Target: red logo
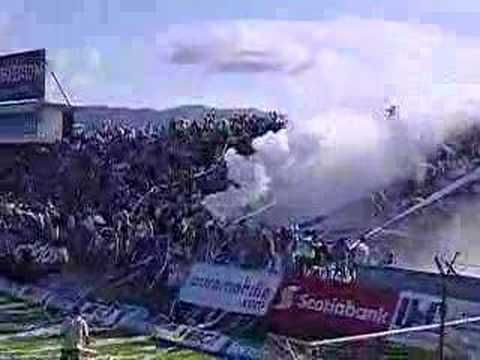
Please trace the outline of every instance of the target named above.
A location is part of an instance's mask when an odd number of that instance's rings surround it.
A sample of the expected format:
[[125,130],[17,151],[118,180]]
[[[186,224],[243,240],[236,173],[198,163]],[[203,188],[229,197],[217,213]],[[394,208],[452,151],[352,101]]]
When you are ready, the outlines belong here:
[[393,314],[394,314],[397,301],[397,295],[386,291],[363,287],[358,285],[336,284],[318,279],[309,279],[301,278],[286,285],[280,292],[278,301],[273,307],[271,314],[272,330],[294,336],[309,336],[313,334],[332,333],[343,335],[352,335],[388,329]]

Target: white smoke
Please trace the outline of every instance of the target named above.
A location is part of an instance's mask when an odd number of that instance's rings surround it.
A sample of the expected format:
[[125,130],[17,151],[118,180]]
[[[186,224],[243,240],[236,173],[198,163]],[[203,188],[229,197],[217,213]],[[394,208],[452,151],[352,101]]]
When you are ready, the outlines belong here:
[[[287,132],[259,139],[255,145],[258,152],[250,159],[243,161],[234,156],[229,164],[233,178],[244,186],[244,190],[215,195],[210,201],[215,204],[239,201],[240,206],[271,191],[278,204],[269,212],[270,216],[282,222],[292,216],[306,216],[331,211],[405,174],[405,164],[421,162],[426,152],[445,138],[446,134],[466,121],[474,119],[479,109],[480,71],[475,62],[480,56],[480,39],[461,37],[435,26],[348,17],[327,22],[253,21],[224,22],[174,27],[157,38],[172,64],[186,64],[206,70],[213,77],[226,72],[236,73],[251,80],[258,92],[267,94],[273,101],[271,105],[286,110],[292,123]],[[383,110],[389,100],[394,98],[400,109],[399,120],[385,121]],[[245,94],[255,90],[247,87]],[[224,215],[231,211],[223,208]]]
[[449,260],[453,258],[456,251],[460,253],[457,259],[458,271],[465,274],[480,275],[478,266],[471,267],[465,265],[480,264],[480,249],[477,245],[480,202],[470,194],[465,193],[456,196],[454,201],[447,200],[430,208],[421,216],[414,217],[392,232],[396,235],[383,238],[383,246],[396,248],[400,255],[397,260],[400,265],[409,267],[437,272],[434,260],[435,255],[445,256]]
[[260,200],[263,195],[267,195],[271,179],[267,176],[265,166],[259,161],[246,161],[233,150],[229,150],[226,155],[226,159],[229,167],[229,178],[232,179],[241,186],[239,189],[231,188],[229,191],[208,196],[205,200],[205,203],[215,216],[222,217],[231,218],[242,215],[242,210],[247,206]]

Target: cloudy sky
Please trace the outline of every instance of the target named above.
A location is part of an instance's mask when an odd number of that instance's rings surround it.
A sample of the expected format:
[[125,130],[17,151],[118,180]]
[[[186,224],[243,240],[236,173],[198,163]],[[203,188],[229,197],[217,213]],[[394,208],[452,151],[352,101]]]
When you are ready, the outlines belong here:
[[[421,159],[423,143],[438,142],[451,127],[466,119],[479,118],[480,110],[480,1],[460,1],[406,0],[402,1],[343,0],[240,0],[111,1],[107,0],[6,0],[0,10],[0,52],[47,47],[50,66],[55,71],[76,104],[101,104],[161,108],[188,103],[199,103],[217,106],[252,106],[286,111],[291,119],[292,128],[282,135],[259,140],[258,154],[247,163],[231,155],[230,161],[251,175],[238,174],[237,178],[253,179],[241,196],[273,191],[278,201],[278,212],[288,216],[299,211],[312,213],[325,211],[386,183],[403,171],[402,158]],[[385,105],[392,102],[400,105],[402,120],[393,125],[382,120],[382,112]],[[59,99],[51,88],[50,98]]]
[[[422,93],[442,93],[454,90],[445,86],[430,87],[443,82],[475,82],[475,70],[463,69],[458,76],[443,72],[470,64],[470,55],[477,56],[475,36],[480,36],[480,29],[477,25],[480,14],[480,4],[476,1],[379,1],[367,0],[346,1],[210,0],[142,1],[52,0],[6,0],[0,10],[0,52],[45,47],[52,65],[75,101],[83,103],[104,103],[113,105],[148,106],[158,108],[190,102],[224,105],[252,105],[266,107],[284,107],[291,111],[300,105],[291,97],[308,96],[316,100],[300,104],[304,111],[310,110],[316,112],[319,105],[347,102],[356,106],[370,106],[384,96],[409,96],[412,101],[423,85]],[[356,86],[365,86],[359,97]],[[471,93],[476,84],[469,84]]]

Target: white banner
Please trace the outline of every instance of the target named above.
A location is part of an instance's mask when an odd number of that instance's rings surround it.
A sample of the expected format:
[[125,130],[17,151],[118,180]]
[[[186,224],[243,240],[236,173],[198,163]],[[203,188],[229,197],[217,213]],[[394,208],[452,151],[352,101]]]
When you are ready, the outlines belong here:
[[[416,326],[421,325],[428,325],[440,322],[441,297],[409,291],[403,291],[400,294],[396,309],[391,324],[391,328],[399,328]],[[446,305],[446,321],[457,320],[468,317],[480,316],[480,303],[468,301],[447,296]]]
[[[440,324],[441,297],[408,291],[403,291],[400,295],[396,310],[391,322],[391,328],[393,329],[423,325]],[[447,327],[445,330],[445,349],[446,353],[453,354],[455,358],[462,359],[478,359],[480,354],[480,324],[475,323],[454,327]],[[480,303],[460,299],[451,297],[447,297],[446,304],[446,321],[459,320],[463,318],[480,316]],[[434,349],[438,346],[439,330],[430,330],[408,335],[400,335],[390,338],[391,341],[425,349]]]
[[184,346],[195,349],[200,349],[206,352],[213,353],[219,353],[229,342],[229,338],[217,332],[212,331],[208,331],[197,329],[192,327],[187,330],[184,334],[180,343]]
[[265,271],[260,271],[244,270],[229,266],[222,266],[199,263],[194,265],[186,282],[180,291],[179,300],[201,306],[221,309],[230,312],[260,316],[265,315],[272,300],[281,282],[281,277],[275,274],[271,274]]

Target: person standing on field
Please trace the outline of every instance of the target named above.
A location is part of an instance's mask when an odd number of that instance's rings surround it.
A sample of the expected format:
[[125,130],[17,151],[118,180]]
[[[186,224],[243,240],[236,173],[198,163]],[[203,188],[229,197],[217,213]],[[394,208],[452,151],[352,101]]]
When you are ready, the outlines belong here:
[[91,344],[88,324],[82,316],[80,311],[77,307],[72,312],[72,317],[66,324],[64,332],[64,341],[61,353],[61,360],[74,360],[93,359],[94,352],[89,348],[90,342]]

